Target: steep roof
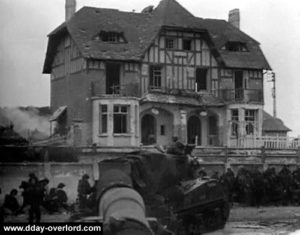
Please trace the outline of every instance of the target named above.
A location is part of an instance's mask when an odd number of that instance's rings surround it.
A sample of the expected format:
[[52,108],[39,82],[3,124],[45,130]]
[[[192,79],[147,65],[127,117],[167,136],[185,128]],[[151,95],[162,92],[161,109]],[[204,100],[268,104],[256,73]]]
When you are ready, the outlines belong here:
[[[263,53],[260,48],[259,43],[251,37],[224,20],[212,19],[204,19],[198,18],[203,27],[207,29],[211,37],[213,42],[226,66],[226,67],[241,68],[266,69],[271,69]],[[248,52],[234,52],[222,49],[227,42],[242,42],[247,44]]]
[[272,117],[271,115],[264,111],[263,114],[263,124],[262,128],[263,132],[288,132],[292,130],[287,127],[286,127],[281,119]]
[[[56,48],[63,35],[70,34],[75,43],[79,49],[83,57],[87,58],[98,59],[141,61],[145,53],[159,32],[164,27],[175,27],[181,29],[202,31],[206,36],[210,46],[215,52],[215,47],[219,53],[215,54],[220,57],[223,61],[216,59],[220,62],[224,62],[227,67],[248,68],[270,68],[257,42],[225,21],[219,20],[208,20],[195,17],[175,0],[162,0],[156,8],[151,13],[141,13],[125,12],[113,9],[109,9],[89,7],[84,7],[74,14],[70,20],[62,24],[49,34],[49,39],[43,73],[51,73],[51,66],[56,52]],[[225,52],[220,49],[228,40],[245,40],[250,46],[249,52],[237,53],[239,52]],[[101,31],[109,31],[122,32],[126,39],[126,43],[110,43],[99,40],[96,36]]]

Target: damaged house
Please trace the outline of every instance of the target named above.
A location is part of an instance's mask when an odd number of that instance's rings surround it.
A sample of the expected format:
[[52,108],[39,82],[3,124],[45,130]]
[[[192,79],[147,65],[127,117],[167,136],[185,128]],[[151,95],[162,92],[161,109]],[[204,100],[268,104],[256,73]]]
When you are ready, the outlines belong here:
[[264,97],[263,92],[263,70],[271,70],[258,42],[239,29],[239,12],[236,8],[230,12],[228,21],[213,19],[204,19],[193,15],[175,0],[162,0],[157,7],[146,7],[141,13],[127,12],[111,9],[84,7],[75,13],[76,0],[66,0],[66,21],[49,34],[49,38],[43,73],[51,75],[51,108],[54,113],[51,120],[54,131],[70,136],[75,146],[85,146],[94,144],[98,146],[134,146],[159,144],[166,145],[170,142],[172,136],[178,136],[182,142],[204,146],[242,146],[245,137],[260,137],[262,133]]

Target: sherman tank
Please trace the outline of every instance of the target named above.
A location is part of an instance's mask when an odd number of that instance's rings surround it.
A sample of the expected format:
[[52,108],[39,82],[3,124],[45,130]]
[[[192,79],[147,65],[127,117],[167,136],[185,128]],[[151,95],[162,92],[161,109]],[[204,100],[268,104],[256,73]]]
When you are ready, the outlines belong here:
[[229,215],[229,205],[226,197],[219,182],[215,180],[207,178],[198,179],[194,173],[196,168],[194,162],[190,160],[187,155],[178,155],[148,152],[141,152],[129,154],[125,157],[108,159],[99,163],[100,178],[96,187],[96,195],[98,207],[98,213],[102,220],[107,234],[200,234],[204,232],[218,229],[224,227]]

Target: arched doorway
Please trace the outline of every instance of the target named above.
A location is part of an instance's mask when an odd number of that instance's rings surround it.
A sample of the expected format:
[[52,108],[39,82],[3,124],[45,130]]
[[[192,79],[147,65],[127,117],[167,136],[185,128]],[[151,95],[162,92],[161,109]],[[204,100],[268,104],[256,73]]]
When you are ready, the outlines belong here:
[[156,143],[156,121],[155,117],[149,114],[144,115],[141,122],[142,138],[142,144],[145,145],[151,145]]
[[197,138],[197,145],[201,145],[201,122],[200,118],[194,115],[195,116],[191,116],[188,120],[187,130],[188,134],[188,144],[195,144]]
[[213,115],[208,117],[208,145],[215,146],[217,146],[219,144],[218,137],[218,117]]

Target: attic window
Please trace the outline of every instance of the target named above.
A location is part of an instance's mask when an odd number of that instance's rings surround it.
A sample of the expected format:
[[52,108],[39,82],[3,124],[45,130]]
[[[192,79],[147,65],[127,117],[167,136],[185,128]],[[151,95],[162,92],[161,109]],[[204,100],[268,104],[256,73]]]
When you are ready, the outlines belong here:
[[122,32],[103,31],[101,31],[99,35],[99,39],[100,39],[105,42],[124,43],[126,42],[126,41]]
[[248,49],[246,43],[242,42],[236,42],[230,41],[232,42],[227,42],[226,46],[225,47],[226,50],[236,52],[248,52]]

